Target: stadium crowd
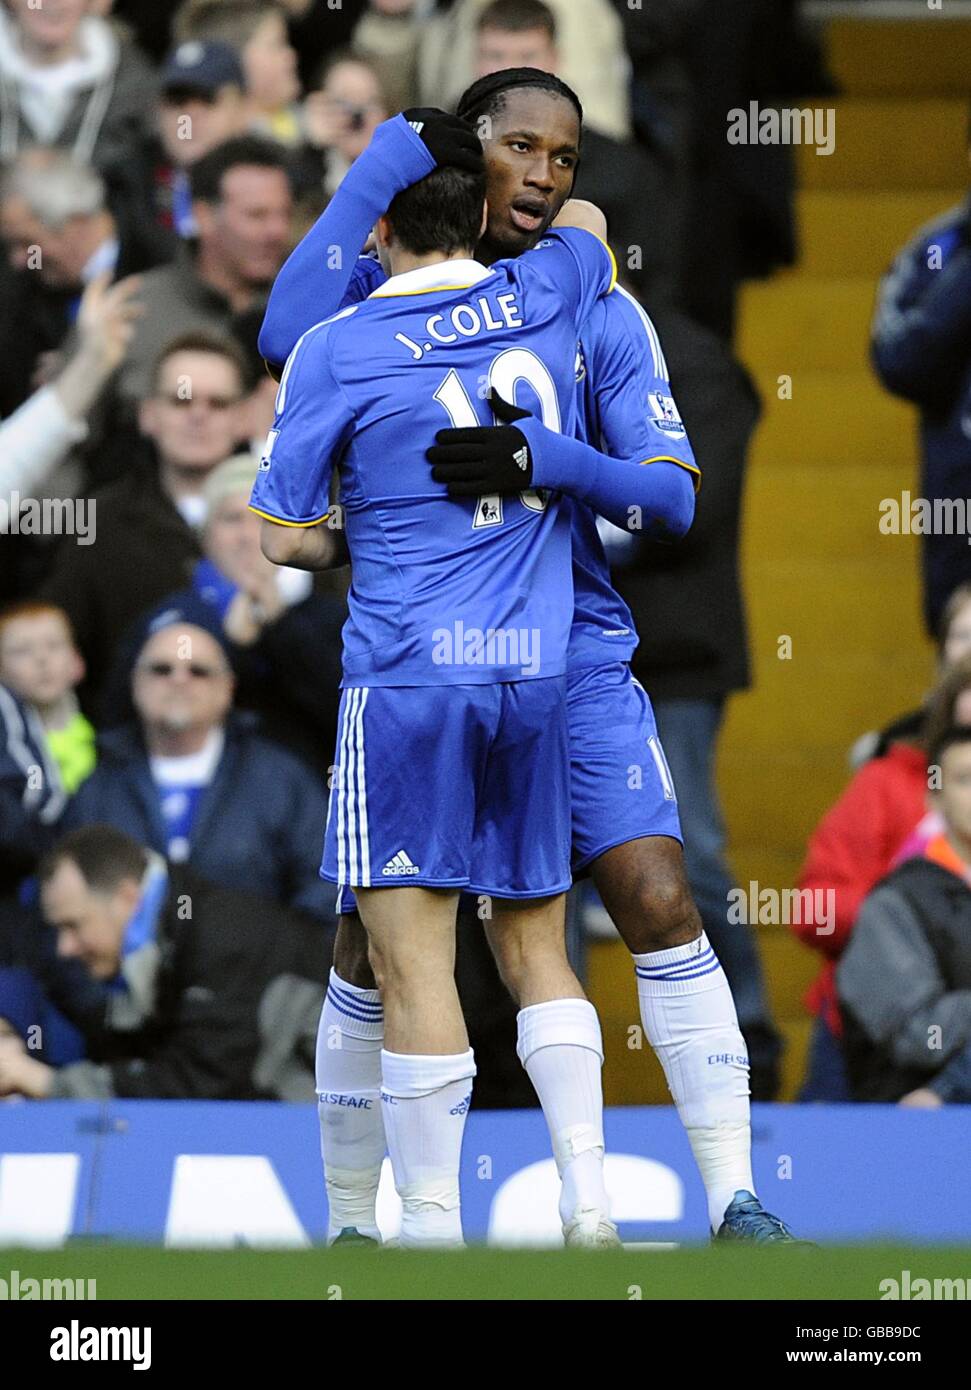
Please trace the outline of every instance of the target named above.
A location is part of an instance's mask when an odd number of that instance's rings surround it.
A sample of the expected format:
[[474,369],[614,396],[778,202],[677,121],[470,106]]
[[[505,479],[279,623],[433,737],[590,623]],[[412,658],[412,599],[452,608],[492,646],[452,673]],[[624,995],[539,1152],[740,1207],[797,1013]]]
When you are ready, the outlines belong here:
[[[760,409],[756,391],[731,349],[738,284],[794,260],[790,150],[727,144],[723,111],[743,100],[826,90],[818,55],[780,0],[647,0],[635,9],[617,0],[273,0],[4,0],[0,8],[0,765],[0,1096],[313,1097],[314,1039],[337,921],[333,890],[317,876],[336,726],[346,576],[272,567],[259,549],[259,519],[246,507],[276,396],[256,345],[269,290],[288,253],[322,210],[383,120],[412,105],[451,108],[473,77],[521,65],[559,73],[580,94],[587,116],[577,191],[603,209],[625,284],[651,312],[704,481],[690,536],[672,548],[604,526],[617,584],[642,633],[633,671],[649,691],[679,794],[688,876],[706,933],[728,975],[751,1060],[753,1097],[777,1093],[780,1040],[771,1018],[754,934],[726,913],[732,884],[712,766],[726,700],[750,680],[737,548],[746,454]],[[932,601],[940,622],[941,677],[922,710],[883,732],[812,839],[801,887],[836,889],[837,930],[805,939],[827,958],[812,998],[818,1021],[803,1099],[889,1099],[929,1105],[971,1097],[971,960],[960,934],[971,905],[970,741],[954,727],[971,725],[971,588]],[[532,1091],[513,1058],[514,1018],[470,911],[460,925],[459,975],[479,1067],[477,1105],[532,1104]],[[946,1049],[930,1054],[920,1040],[943,999],[953,1022]],[[942,782],[925,805],[927,761],[940,766]]]

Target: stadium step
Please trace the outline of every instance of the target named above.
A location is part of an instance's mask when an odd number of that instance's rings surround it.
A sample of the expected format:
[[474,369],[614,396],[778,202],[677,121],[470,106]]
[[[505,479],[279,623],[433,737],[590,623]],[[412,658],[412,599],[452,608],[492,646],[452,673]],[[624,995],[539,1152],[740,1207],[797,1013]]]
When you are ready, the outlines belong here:
[[895,254],[922,225],[934,219],[967,197],[967,186],[954,185],[941,189],[935,187],[889,191],[812,190],[801,193],[797,201],[801,255],[799,265],[799,274],[829,276],[851,272],[853,276],[870,275],[876,280],[889,266]]
[[[826,462],[765,467],[749,490],[746,511],[746,535],[758,544],[751,558],[757,565],[785,565],[796,547],[804,546],[807,533],[813,534],[813,561],[839,562],[849,555],[862,554],[895,567],[909,567],[916,560],[915,536],[880,533],[880,519],[892,516],[888,503],[898,501],[908,488],[916,495],[918,488],[910,461],[891,461],[882,456],[868,462],[845,458]],[[839,509],[831,507],[834,489],[839,493]],[[825,641],[831,645],[833,632],[826,632]],[[971,501],[965,509],[971,521]],[[835,463],[839,477],[833,477]]]
[[764,385],[775,394],[779,388],[778,377],[784,374],[795,376],[801,368],[843,372],[852,371],[869,376],[869,330],[874,308],[876,284],[874,275],[815,278],[790,271],[776,280],[747,286],[740,307],[737,352],[750,369],[758,369]]
[[833,20],[826,28],[826,50],[831,71],[842,92],[856,96],[902,95],[912,97],[939,96],[943,93],[967,100],[969,89],[969,54],[971,50],[971,20],[948,17],[946,2],[939,11],[922,5],[923,13],[914,21],[871,21],[866,18]]
[[[736,881],[746,883],[751,879],[763,881],[762,854],[769,854],[775,861],[789,850],[795,873],[804,857],[807,839],[822,812],[838,797],[850,776],[845,764],[846,748],[833,749],[825,762],[802,749],[787,755],[775,749],[752,747],[739,757],[727,751],[718,764],[723,786],[736,789],[729,793],[732,801],[730,858]],[[736,848],[736,844],[758,848],[755,857],[749,858]]]
[[[897,649],[882,653],[866,646],[868,631],[874,631],[886,647],[892,645],[877,610],[857,610],[849,603],[841,612],[827,609],[824,584],[806,584],[808,600],[816,599],[824,614],[815,627],[809,619],[786,623],[792,643],[792,660],[778,659],[776,630],[791,612],[767,610],[765,622],[753,629],[756,689],[734,697],[732,711],[747,710],[745,718],[738,714],[737,735],[745,741],[740,758],[788,752],[787,760],[811,762],[836,754],[838,778],[845,780],[849,774],[845,758],[860,735],[882,727],[919,706],[922,695],[933,683],[934,665],[918,641],[918,614],[899,613]],[[818,790],[811,778],[809,787],[799,787],[799,795],[816,800]],[[772,716],[764,706],[770,698],[781,702],[779,712]],[[857,691],[847,691],[850,679],[861,682]],[[850,634],[858,645],[850,648],[847,640]]]
[[[791,887],[794,883],[801,864],[801,858],[792,855],[786,846],[776,853],[765,842],[764,836],[760,835],[751,843],[736,843],[733,856],[740,862],[752,862],[756,855],[759,859],[761,875],[756,882],[762,887],[769,887],[779,890]],[[747,889],[749,880],[736,876],[736,885]]]
[[[841,473],[847,463],[863,460],[898,461],[902,478],[908,477],[907,462],[914,459],[917,414],[909,404],[889,396],[873,374],[813,369],[787,373],[785,361],[773,375],[757,371],[755,375],[766,409],[756,437],[751,463],[754,468],[788,468],[798,465],[814,466],[824,474]],[[791,399],[779,398],[779,376],[792,376]],[[835,486],[832,475],[822,485]]]
[[[835,140],[834,153],[821,155],[812,144],[795,146],[799,187],[812,190],[892,190],[909,186],[913,171],[919,170],[921,187],[962,187],[967,178],[967,92],[954,97],[856,97],[833,100],[822,98],[799,105],[835,111],[821,131]],[[966,41],[971,52],[971,28]]]

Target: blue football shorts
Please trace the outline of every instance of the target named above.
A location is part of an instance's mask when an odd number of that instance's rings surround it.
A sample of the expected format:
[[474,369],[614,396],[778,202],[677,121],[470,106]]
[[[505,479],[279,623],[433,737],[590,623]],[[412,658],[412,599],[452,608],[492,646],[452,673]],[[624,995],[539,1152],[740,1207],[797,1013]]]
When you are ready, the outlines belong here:
[[448,685],[417,687],[349,687],[342,694],[321,876],[340,886],[339,911],[355,910],[347,888],[415,886],[461,890],[503,899],[527,899],[558,894],[570,888],[570,761],[565,676],[486,685]]
[[683,842],[674,783],[659,738],[649,697],[624,661],[574,671],[567,676],[567,704],[570,747],[572,820],[572,864],[574,874],[580,874],[609,848],[643,837],[665,835]]

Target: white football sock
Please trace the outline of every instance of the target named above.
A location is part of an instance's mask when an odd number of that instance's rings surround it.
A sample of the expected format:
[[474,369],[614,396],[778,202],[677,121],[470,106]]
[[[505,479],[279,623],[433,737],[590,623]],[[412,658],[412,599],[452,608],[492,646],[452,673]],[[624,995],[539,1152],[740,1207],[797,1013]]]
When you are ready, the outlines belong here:
[[382,1107],[396,1187],[403,1207],[400,1241],[403,1248],[454,1247],[463,1245],[460,1208],[459,1175],[462,1141],[476,1069],[472,1049],[458,1055],[413,1055],[381,1051]]
[[380,1096],[382,1043],[384,1027],[379,991],[349,985],[332,970],[318,1029],[316,1052],[316,1081],[321,1145],[329,1207],[328,1240],[333,1240],[344,1228],[355,1227],[363,1234],[379,1239],[375,1214],[376,1198],[386,1145]]
[[564,1226],[579,1208],[595,1208],[609,1216],[609,1205],[603,1178],[604,1151],[602,1077],[603,1050],[600,1023],[594,1006],[587,1000],[567,998],[531,1005],[519,1011],[517,1053],[537,1093],[549,1128],[555,1161],[562,1181],[559,1209]]
[[706,1189],[711,1227],[716,1232],[737,1189],[755,1192],[752,1174],[748,1059],[728,981],[704,933],[696,941],[673,948],[634,956],[643,1028],[662,1065]]

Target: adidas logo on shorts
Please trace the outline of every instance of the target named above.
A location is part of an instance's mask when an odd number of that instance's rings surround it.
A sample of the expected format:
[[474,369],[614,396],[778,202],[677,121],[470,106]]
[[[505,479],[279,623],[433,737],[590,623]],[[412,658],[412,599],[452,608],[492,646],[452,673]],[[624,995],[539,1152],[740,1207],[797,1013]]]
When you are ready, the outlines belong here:
[[407,854],[403,851],[398,851],[382,869],[382,876],[417,876],[420,872],[420,868],[414,865]]

